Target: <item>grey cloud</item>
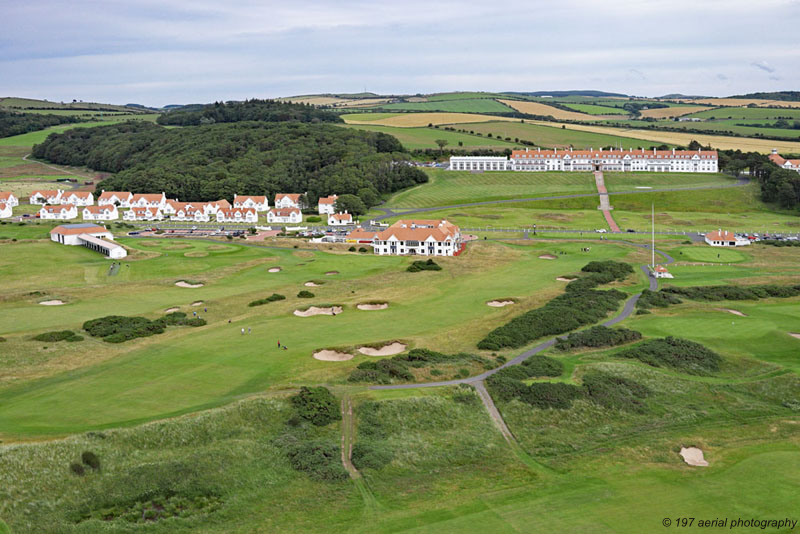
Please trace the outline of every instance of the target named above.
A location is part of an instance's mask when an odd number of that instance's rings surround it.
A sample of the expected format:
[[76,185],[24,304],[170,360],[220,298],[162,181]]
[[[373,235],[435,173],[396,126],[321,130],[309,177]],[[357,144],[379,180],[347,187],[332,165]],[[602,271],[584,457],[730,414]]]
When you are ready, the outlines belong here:
[[768,73],[772,73],[776,71],[776,69],[768,64],[766,61],[755,61],[751,63],[751,67],[752,66]]

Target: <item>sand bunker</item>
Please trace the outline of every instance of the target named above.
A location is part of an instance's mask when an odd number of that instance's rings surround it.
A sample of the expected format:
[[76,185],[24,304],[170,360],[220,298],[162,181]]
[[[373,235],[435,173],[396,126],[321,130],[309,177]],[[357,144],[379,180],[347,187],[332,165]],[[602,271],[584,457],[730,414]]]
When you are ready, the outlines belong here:
[[563,277],[557,277],[556,280],[559,281],[570,282],[575,280],[577,278]]
[[724,308],[716,308],[717,311],[722,311],[730,313],[739,316],[743,317],[747,317],[747,315],[737,310],[730,309]]
[[388,303],[365,303],[357,305],[357,309],[367,311],[380,310],[388,308]]
[[192,303],[192,306],[200,306],[204,304],[204,301],[196,301]]
[[800,339],[800,333],[789,333],[789,335],[795,338]]
[[394,342],[377,349],[372,347],[361,347],[357,350],[363,354],[370,356],[390,356],[399,354],[406,350],[406,345],[398,342]]
[[329,275],[335,275],[340,273],[337,271],[329,271],[324,274]]
[[636,189],[652,189],[652,186],[636,186]]
[[62,305],[65,303],[61,300],[55,299],[51,299],[53,300],[50,300],[39,302],[40,305],[51,306],[55,306]]
[[703,453],[701,449],[695,447],[691,447],[687,448],[682,447],[679,454],[683,457],[684,461],[689,465],[694,466],[709,466],[708,462],[704,458]]
[[516,303],[512,300],[493,300],[486,303],[486,304],[491,307],[502,307]]
[[341,314],[343,310],[341,306],[325,307],[322,308],[314,306],[312,306],[305,310],[294,310],[294,315],[301,317],[308,317],[318,315],[336,315]]
[[554,255],[550,254],[544,254],[538,257],[539,259],[554,260],[558,258]]
[[341,352],[334,350],[327,350],[321,350],[314,353],[313,356],[315,359],[323,361],[346,361],[351,359],[354,357],[352,354]]
[[172,307],[165,310],[165,313],[171,313],[179,311],[181,309],[178,307]]
[[184,288],[198,288],[203,287],[204,284],[200,283],[196,284],[192,284],[188,283],[185,281],[179,281],[175,283],[176,286]]
[[281,271],[281,267],[273,267],[268,270],[268,272],[272,273],[276,273]]
[[309,287],[318,287],[321,285],[314,282],[310,281],[304,284],[304,286]]

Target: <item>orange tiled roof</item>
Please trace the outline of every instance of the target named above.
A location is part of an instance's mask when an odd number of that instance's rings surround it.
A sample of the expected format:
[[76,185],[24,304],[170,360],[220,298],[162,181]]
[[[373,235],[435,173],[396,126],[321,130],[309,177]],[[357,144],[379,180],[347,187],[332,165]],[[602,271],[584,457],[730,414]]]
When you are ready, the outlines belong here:
[[449,238],[454,239],[459,232],[459,228],[446,220],[399,220],[386,229],[377,234],[378,239],[384,241],[393,236],[400,241],[424,241],[431,237],[438,241],[444,241]]

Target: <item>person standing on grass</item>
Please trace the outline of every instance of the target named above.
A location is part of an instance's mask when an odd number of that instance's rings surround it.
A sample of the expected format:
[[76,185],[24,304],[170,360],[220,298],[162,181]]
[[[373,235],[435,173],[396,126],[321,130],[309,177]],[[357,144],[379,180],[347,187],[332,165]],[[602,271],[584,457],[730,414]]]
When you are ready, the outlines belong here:
[[280,349],[281,348],[281,344],[279,340],[277,342],[277,347]]
[[244,335],[245,333],[245,329],[243,328],[241,328],[241,334]]
[[250,328],[248,328],[248,334],[251,334],[252,333],[252,329]]

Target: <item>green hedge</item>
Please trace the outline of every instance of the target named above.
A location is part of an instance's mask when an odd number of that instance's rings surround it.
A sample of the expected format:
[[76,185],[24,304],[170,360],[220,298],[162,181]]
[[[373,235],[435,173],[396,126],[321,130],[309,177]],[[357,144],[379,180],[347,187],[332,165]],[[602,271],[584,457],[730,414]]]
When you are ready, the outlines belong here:
[[615,346],[642,339],[641,333],[633,330],[621,328],[614,329],[603,326],[595,326],[583,331],[569,334],[566,338],[559,338],[556,342],[556,348],[565,351],[576,348],[589,347],[593,348]]

